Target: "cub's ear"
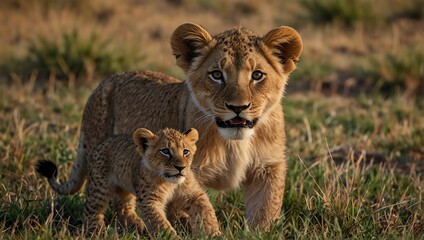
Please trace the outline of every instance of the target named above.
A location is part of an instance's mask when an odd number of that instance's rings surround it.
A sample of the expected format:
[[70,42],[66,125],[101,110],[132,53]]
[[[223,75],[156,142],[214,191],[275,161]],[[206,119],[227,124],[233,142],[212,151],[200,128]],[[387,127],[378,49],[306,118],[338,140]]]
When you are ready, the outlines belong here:
[[286,26],[282,26],[268,32],[263,38],[265,45],[271,49],[273,54],[279,58],[282,65],[283,65],[283,69],[286,74],[290,73],[295,69],[303,48],[303,44],[300,36],[297,31],[292,28]]
[[198,135],[198,131],[194,128],[192,128],[188,130],[184,133],[185,138],[189,141],[194,143],[198,140],[199,136]]
[[212,39],[210,35],[205,29],[200,26],[196,24],[190,23],[186,23],[179,26],[173,33],[171,37],[171,45],[172,49],[177,61],[177,65],[187,72],[193,62],[193,59],[198,56],[201,52],[207,45]]
[[156,135],[149,130],[144,128],[140,128],[136,130],[133,135],[133,140],[136,146],[137,151],[143,156],[146,150],[149,145],[149,143],[156,139]]

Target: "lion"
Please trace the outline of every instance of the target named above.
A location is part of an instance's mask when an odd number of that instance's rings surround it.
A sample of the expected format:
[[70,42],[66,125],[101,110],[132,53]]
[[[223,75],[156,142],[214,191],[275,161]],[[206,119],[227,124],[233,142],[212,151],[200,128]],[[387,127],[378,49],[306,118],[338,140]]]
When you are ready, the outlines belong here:
[[[105,229],[104,214],[111,198],[116,197],[115,207],[122,225],[136,227],[141,233],[147,226],[147,231],[151,236],[155,236],[161,231],[168,231],[175,236],[178,235],[166,217],[166,203],[175,197],[186,199],[185,205],[178,206],[189,213],[189,220],[194,233],[202,226],[208,235],[220,235],[219,225],[213,208],[206,193],[197,182],[190,168],[196,151],[196,142],[198,138],[198,133],[196,129],[190,129],[183,134],[173,129],[166,128],[155,134],[144,128],[139,128],[134,133],[132,138],[124,134],[112,136],[107,138],[95,148],[88,166],[87,173],[88,182],[86,190],[86,203],[84,213],[84,221],[89,232],[94,233]],[[54,190],[60,192],[60,187],[71,183],[67,182],[62,184],[57,181],[57,167],[53,162],[46,160],[40,160],[36,167],[37,172],[48,178],[50,184]],[[135,210],[136,202],[141,214],[141,220]]]
[[[238,27],[213,36],[201,26],[191,23],[185,23],[176,28],[171,37],[171,45],[177,64],[184,72],[186,77],[184,82],[161,73],[146,71],[121,73],[110,77],[102,81],[89,97],[84,109],[76,161],[71,174],[71,184],[61,186],[60,192],[68,194],[74,192],[83,185],[87,174],[85,165],[89,164],[95,146],[110,135],[134,132],[139,127],[145,127],[155,131],[168,127],[180,130],[196,128],[200,134],[197,144],[197,153],[193,160],[192,168],[200,184],[213,189],[222,190],[234,189],[243,186],[248,226],[254,228],[269,229],[270,225],[279,217],[282,205],[287,167],[286,160],[286,140],[283,109],[281,102],[290,73],[295,69],[303,48],[301,37],[293,28],[283,26],[273,29],[261,37],[243,27]],[[174,199],[169,205],[169,209],[174,209],[173,205],[178,206],[179,199]]]

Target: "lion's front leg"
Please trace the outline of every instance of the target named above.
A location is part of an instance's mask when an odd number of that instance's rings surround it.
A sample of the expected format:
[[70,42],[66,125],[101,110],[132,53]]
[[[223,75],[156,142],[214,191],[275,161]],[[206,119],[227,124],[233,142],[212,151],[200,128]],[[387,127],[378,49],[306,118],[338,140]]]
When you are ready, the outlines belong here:
[[245,199],[248,223],[250,227],[254,228],[258,227],[263,229],[268,230],[273,222],[280,217],[280,214],[285,186],[286,168],[285,160],[271,165],[264,165],[253,168],[248,172],[246,181],[245,182]]

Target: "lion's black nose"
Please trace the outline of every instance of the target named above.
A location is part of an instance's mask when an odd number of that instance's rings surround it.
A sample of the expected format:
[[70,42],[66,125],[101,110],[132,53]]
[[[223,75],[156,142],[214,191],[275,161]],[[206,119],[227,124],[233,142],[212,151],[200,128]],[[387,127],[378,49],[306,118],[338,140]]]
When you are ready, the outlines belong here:
[[251,104],[250,103],[246,105],[245,105],[238,106],[232,105],[225,103],[225,106],[230,110],[231,110],[237,114],[241,113],[244,110],[250,107]]
[[177,170],[181,172],[185,167],[186,166],[182,166],[174,165],[174,166]]

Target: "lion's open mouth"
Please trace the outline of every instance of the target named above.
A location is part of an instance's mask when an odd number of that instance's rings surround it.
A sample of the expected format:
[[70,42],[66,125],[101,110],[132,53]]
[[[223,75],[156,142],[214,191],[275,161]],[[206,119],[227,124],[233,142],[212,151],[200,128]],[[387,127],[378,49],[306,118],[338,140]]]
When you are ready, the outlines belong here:
[[180,173],[172,175],[168,173],[164,173],[164,177],[169,178],[175,177],[176,178],[184,177],[184,175]]
[[252,121],[247,120],[238,116],[234,118],[226,121],[224,121],[217,117],[215,120],[217,125],[222,128],[253,128],[256,124],[257,123],[257,119],[255,119]]

